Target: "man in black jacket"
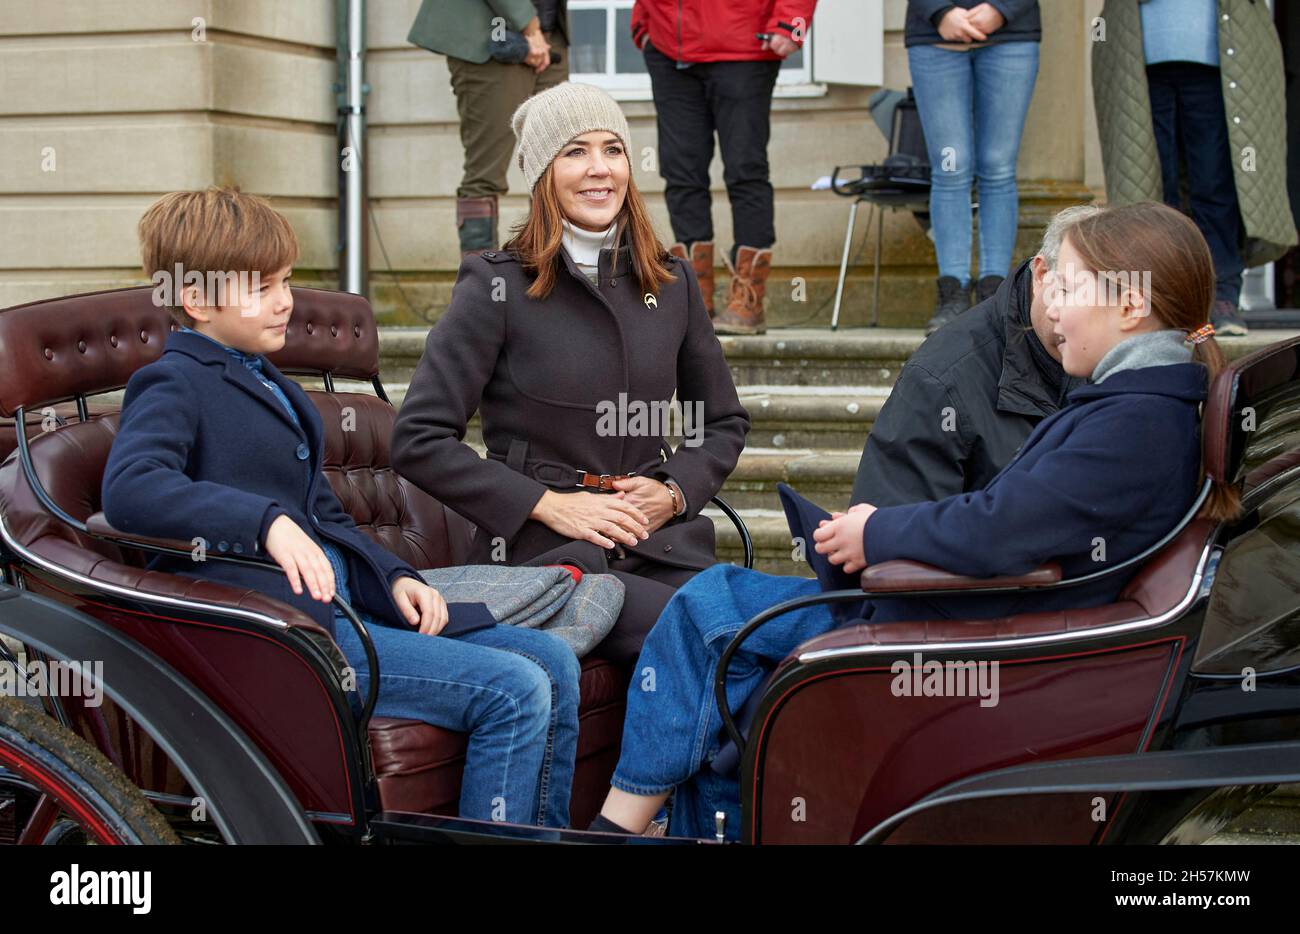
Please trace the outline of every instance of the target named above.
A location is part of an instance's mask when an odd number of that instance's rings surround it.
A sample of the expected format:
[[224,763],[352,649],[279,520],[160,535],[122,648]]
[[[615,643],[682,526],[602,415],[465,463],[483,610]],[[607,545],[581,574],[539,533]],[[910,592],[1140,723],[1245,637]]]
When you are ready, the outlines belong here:
[[954,494],[982,488],[1011,459],[1037,423],[1063,406],[1066,394],[1084,381],[1065,375],[1046,315],[1045,277],[1055,266],[1065,227],[1101,209],[1088,204],[1064,209],[1048,225],[1038,253],[1015,270],[991,297],[934,332],[909,359],[868,435],[854,485],[851,502],[887,506],[941,499]]

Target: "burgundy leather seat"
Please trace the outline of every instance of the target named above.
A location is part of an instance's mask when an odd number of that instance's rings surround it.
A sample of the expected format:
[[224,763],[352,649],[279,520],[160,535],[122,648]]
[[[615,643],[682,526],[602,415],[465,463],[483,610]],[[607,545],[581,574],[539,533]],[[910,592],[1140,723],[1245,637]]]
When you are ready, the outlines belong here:
[[[12,416],[18,403],[33,406],[33,384],[50,385],[50,400],[117,388],[132,371],[157,357],[172,323],[165,310],[152,307],[150,288],[137,288],[69,297],[6,310],[0,316],[25,309],[24,328],[38,327],[40,333],[23,333],[22,347],[4,347],[9,376],[0,378],[0,414]],[[395,412],[390,404],[368,393],[308,391],[326,427],[324,470],[337,496],[362,530],[417,568],[441,567],[464,561],[473,527],[394,472],[389,461],[389,440]],[[145,592],[255,610],[328,641],[328,636],[307,617],[256,592],[144,570],[145,554],[83,534],[50,514],[27,486],[15,453],[0,469],[0,507],[8,531],[32,553],[91,578]],[[411,720],[373,718],[369,740],[383,809],[455,813],[466,745],[465,735]],[[370,307],[363,298],[343,293],[294,288],[295,308],[284,349],[270,359],[286,373],[329,373],[332,378],[375,379],[378,375],[378,337]],[[112,407],[98,406],[88,422],[73,422],[41,434],[39,418],[27,415],[28,437],[38,477],[54,501],[75,518],[105,529],[99,501],[102,474],[120,419]],[[579,749],[572,808],[574,826],[584,825],[600,806],[618,753],[629,673],[590,655],[582,664]],[[124,333],[124,319],[149,322],[137,332]],[[60,405],[59,414],[76,411]]]

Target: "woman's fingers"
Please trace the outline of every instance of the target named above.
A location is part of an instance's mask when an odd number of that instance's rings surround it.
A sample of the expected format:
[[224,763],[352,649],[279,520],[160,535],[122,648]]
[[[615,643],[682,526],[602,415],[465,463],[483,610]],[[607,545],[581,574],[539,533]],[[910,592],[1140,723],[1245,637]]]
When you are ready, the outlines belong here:
[[625,500],[611,498],[607,498],[607,504],[616,510],[620,510],[628,515],[643,525],[649,524],[649,518],[640,508]]

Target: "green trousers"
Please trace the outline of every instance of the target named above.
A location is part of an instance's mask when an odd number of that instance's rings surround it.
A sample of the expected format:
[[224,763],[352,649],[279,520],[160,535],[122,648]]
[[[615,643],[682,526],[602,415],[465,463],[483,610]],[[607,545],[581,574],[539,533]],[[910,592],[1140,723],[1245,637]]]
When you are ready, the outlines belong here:
[[553,50],[559,54],[561,60],[550,65],[540,74],[525,64],[507,64],[492,60],[478,64],[448,56],[447,60],[452,88],[456,98],[464,160],[462,180],[457,190],[458,198],[498,196],[507,193],[507,170],[516,143],[509,120],[522,101],[568,79],[569,69],[568,50],[558,30],[545,34]]

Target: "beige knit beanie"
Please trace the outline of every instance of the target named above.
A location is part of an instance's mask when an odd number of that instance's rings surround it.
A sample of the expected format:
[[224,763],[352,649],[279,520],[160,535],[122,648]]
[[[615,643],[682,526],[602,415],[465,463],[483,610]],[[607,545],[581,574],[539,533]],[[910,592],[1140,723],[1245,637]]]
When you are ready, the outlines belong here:
[[525,177],[530,193],[558,153],[571,139],[589,132],[604,130],[615,134],[620,138],[630,159],[629,127],[622,109],[607,92],[588,84],[564,82],[524,101],[512,115],[511,124],[518,143],[515,159]]

